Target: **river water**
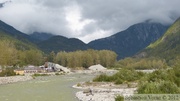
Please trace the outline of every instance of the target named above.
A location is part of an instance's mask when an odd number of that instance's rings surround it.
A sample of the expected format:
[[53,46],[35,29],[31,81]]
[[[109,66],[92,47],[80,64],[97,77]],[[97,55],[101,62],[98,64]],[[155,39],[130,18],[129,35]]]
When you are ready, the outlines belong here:
[[68,75],[52,76],[41,77],[37,77],[36,79],[28,81],[15,83],[11,84],[4,85],[0,85],[0,101],[77,101],[79,100],[75,97],[75,93],[79,90],[71,87],[73,86],[73,85],[78,83],[79,82],[87,81],[91,80],[94,76],[95,75],[79,74],[72,74]]

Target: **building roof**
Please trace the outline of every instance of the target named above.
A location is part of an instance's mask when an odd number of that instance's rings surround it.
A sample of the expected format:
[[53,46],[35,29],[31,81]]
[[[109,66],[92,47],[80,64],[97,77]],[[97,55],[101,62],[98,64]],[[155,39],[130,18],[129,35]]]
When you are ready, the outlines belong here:
[[23,69],[25,70],[41,70],[41,68],[34,66],[28,66]]

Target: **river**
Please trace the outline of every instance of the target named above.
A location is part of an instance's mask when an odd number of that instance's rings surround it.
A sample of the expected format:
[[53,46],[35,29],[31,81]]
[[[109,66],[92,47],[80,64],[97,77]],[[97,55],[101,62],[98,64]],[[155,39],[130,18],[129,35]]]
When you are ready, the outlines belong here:
[[4,85],[0,85],[0,101],[77,101],[79,100],[75,97],[75,93],[79,90],[71,87],[73,86],[73,85],[78,83],[79,82],[87,81],[91,80],[94,76],[95,75],[79,74],[71,74],[69,75],[51,76],[37,77],[36,79],[28,81],[15,83],[11,84]]

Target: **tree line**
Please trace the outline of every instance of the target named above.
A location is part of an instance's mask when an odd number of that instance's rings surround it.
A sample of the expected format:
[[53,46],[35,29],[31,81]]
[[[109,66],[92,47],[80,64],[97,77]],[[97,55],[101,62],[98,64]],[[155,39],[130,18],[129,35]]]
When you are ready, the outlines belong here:
[[0,65],[3,66],[15,66],[20,65],[18,66],[31,65],[29,64],[34,65],[40,65],[42,64],[44,59],[43,58],[43,53],[40,51],[36,49],[24,50],[20,50],[16,49],[16,48],[13,42],[6,40],[1,40],[0,43]]
[[48,57],[48,60],[52,62],[54,62],[66,67],[70,67],[73,68],[78,67],[82,67],[86,68],[92,65],[100,64],[106,67],[110,67],[113,66],[116,61],[117,55],[115,52],[108,50],[99,50],[101,51],[96,50],[88,49],[90,50],[83,51],[67,52],[63,51],[65,52],[59,52],[56,54],[53,52],[52,51]]
[[95,50],[89,50],[83,51],[67,52],[63,51],[56,53],[52,52],[49,54],[45,54],[41,51],[37,49],[22,50],[18,50],[12,41],[6,40],[1,40],[0,43],[0,65],[3,66],[19,66],[21,67],[27,65],[37,65],[35,66],[43,65],[46,61],[57,63],[63,66],[73,68],[78,67],[82,67],[86,68],[92,65],[99,64],[104,65],[102,66],[108,67],[113,66],[116,61],[117,55],[115,52],[107,50],[99,50],[101,51]]

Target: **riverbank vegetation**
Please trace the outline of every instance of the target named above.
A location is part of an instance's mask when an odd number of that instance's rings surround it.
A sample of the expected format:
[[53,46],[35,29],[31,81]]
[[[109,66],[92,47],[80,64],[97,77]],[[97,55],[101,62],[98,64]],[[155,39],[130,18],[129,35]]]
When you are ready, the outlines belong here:
[[138,72],[133,69],[123,69],[119,70],[119,72],[111,76],[105,75],[107,74],[102,74],[93,79],[94,82],[114,82],[116,84],[121,84],[129,82],[135,82],[145,75],[143,72]]
[[115,68],[132,68],[141,70],[142,68],[142,70],[145,69],[159,69],[166,68],[167,66],[166,60],[158,58],[152,57],[150,58],[126,58],[117,62],[115,65]]
[[[92,50],[81,51],[69,52],[58,52],[56,56],[54,53],[51,53],[50,55],[51,57],[50,57],[51,61],[52,61],[66,67],[72,67],[70,68],[81,67],[88,68],[89,66],[99,64],[103,65],[105,67],[110,67],[114,65],[117,60],[116,61],[117,55],[115,52],[107,50],[103,50],[97,51],[99,50],[94,50],[90,49]],[[52,58],[51,58],[52,56],[54,57]]]
[[138,83],[137,88],[138,88],[137,91],[139,94],[175,94],[180,93],[180,65],[178,64],[172,68],[166,69],[159,69],[151,73],[144,73],[136,71],[132,69],[120,69],[119,72],[111,76],[110,76],[103,74],[99,76],[95,77],[93,81],[96,82],[113,82],[116,84],[122,84],[130,82],[136,82]]
[[13,68],[5,68],[7,69],[3,69],[1,73],[0,71],[0,77],[9,76],[15,76],[17,74],[15,73]]
[[104,65],[102,66],[108,67],[113,66],[116,61],[117,55],[115,52],[107,50],[99,50],[101,51],[95,50],[78,51],[72,52],[58,52],[57,54],[53,52],[52,52],[49,54],[45,54],[41,51],[37,49],[21,49],[23,48],[17,49],[16,45],[12,42],[7,40],[1,40],[0,43],[0,65],[3,66],[19,66],[21,67],[27,65],[36,65],[36,66],[44,64],[45,60],[46,61],[57,63],[63,66],[73,68],[78,67],[82,67],[86,68],[92,65],[99,64]]
[[3,66],[17,66],[17,65],[21,66],[30,64],[33,65],[41,65],[43,62],[43,53],[40,51],[36,49],[25,50],[21,49],[19,51],[16,47],[13,42],[6,40],[1,40],[0,43],[0,65]]

